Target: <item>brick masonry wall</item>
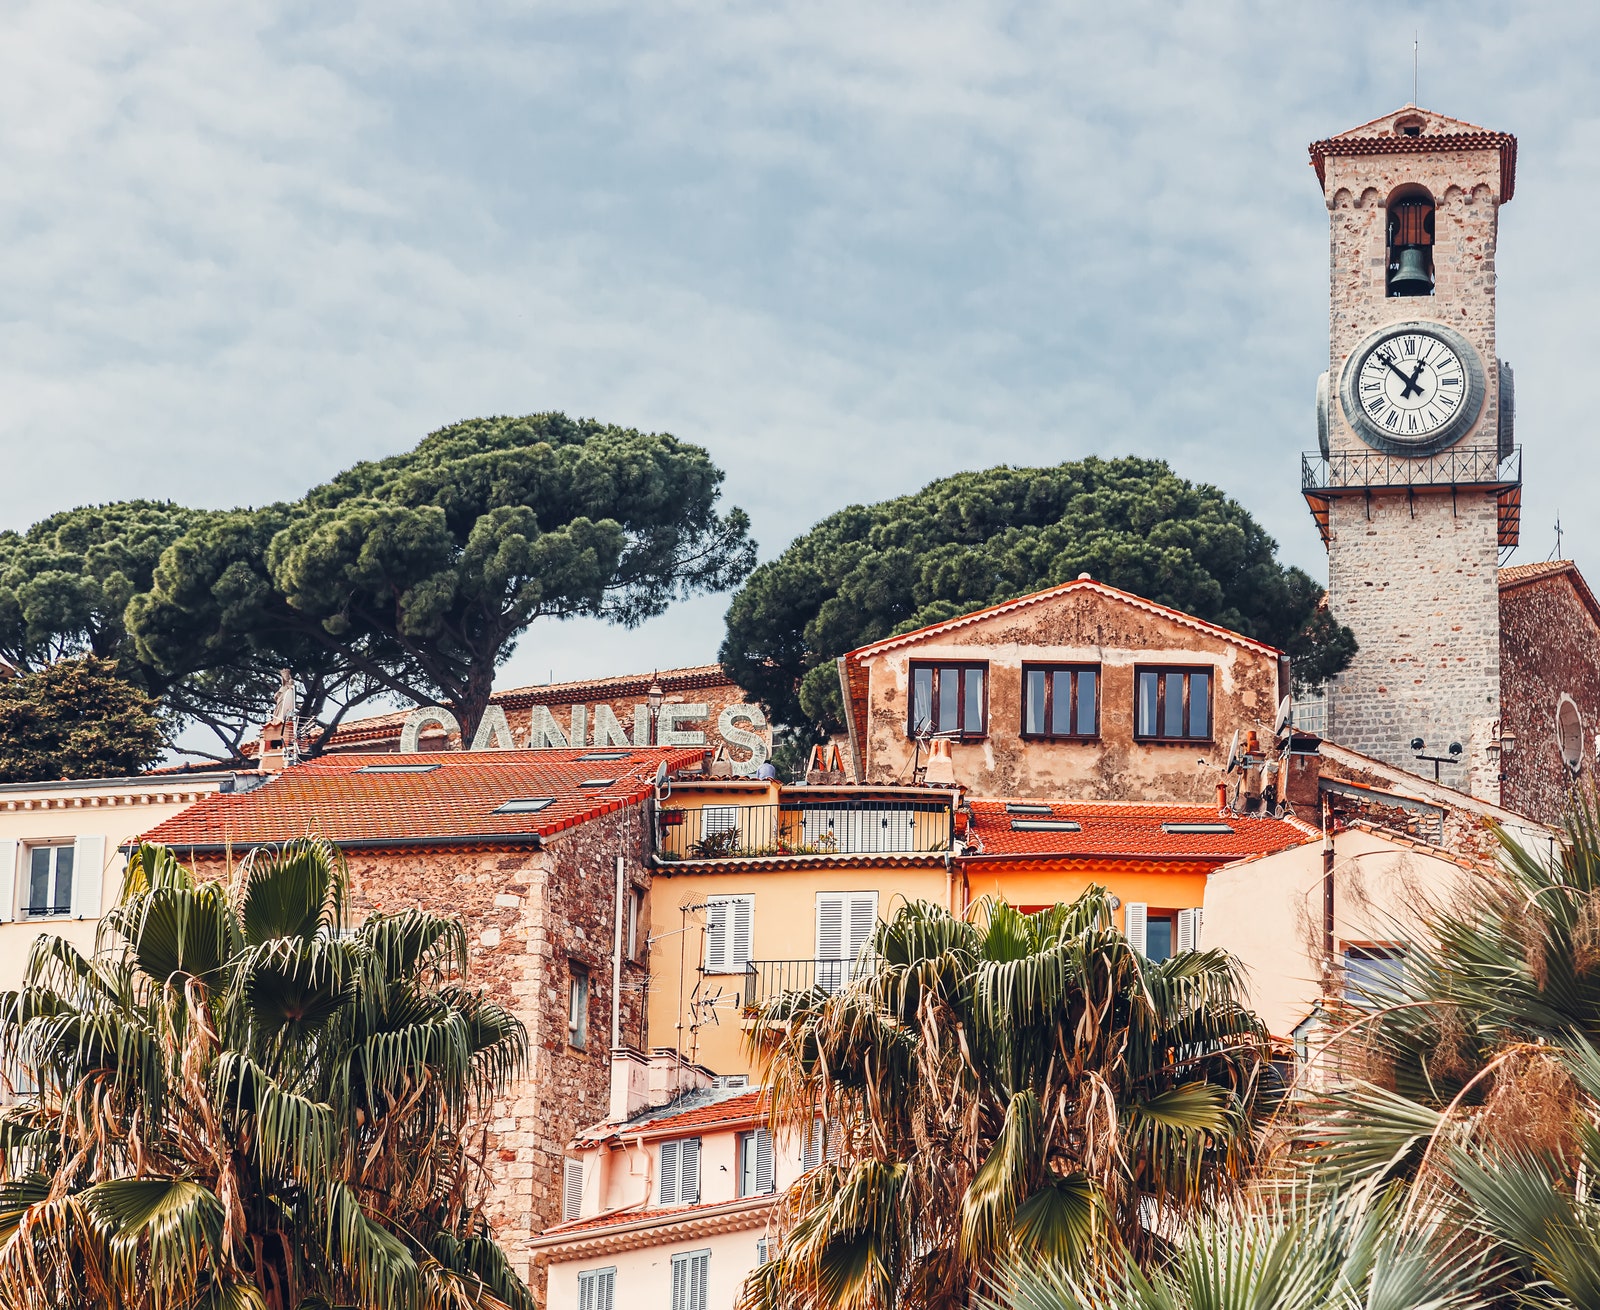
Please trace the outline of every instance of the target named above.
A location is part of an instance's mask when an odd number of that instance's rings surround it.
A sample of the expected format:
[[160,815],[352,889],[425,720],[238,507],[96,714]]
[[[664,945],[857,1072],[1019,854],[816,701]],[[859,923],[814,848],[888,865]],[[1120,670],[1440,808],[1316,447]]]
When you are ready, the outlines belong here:
[[1360,648],[1348,670],[1336,679],[1332,693],[1330,737],[1340,744],[1403,768],[1431,773],[1432,765],[1417,763],[1409,744],[1414,737],[1424,737],[1429,754],[1446,754],[1450,742],[1463,744],[1462,764],[1441,766],[1440,781],[1492,800],[1472,767],[1485,765],[1489,725],[1499,717],[1500,666],[1496,504],[1492,495],[1460,493],[1453,504],[1449,494],[1417,496],[1413,504],[1402,494],[1373,495],[1369,521],[1364,498],[1340,498],[1333,503],[1329,557],[1329,601],[1337,618],[1354,629]]
[[[1505,758],[1502,804],[1552,825],[1562,821],[1574,784],[1593,786],[1595,779],[1595,733],[1600,730],[1600,628],[1567,579],[1560,575],[1517,585],[1502,594],[1500,641],[1503,728],[1517,739]],[[1572,699],[1581,724],[1580,774],[1576,779],[1563,760],[1557,737],[1556,716],[1563,693]]]
[[[481,988],[518,1016],[529,1031],[530,1059],[524,1075],[492,1109],[485,1137],[488,1191],[485,1211],[514,1266],[538,1286],[528,1251],[530,1239],[560,1218],[560,1171],[565,1146],[576,1130],[604,1117],[608,1106],[615,857],[622,852],[628,889],[648,890],[646,807],[636,805],[586,823],[550,839],[544,851],[510,848],[485,851],[348,852],[354,922],[372,913],[420,907],[434,913],[460,916],[468,931],[470,986]],[[574,963],[589,969],[590,985],[586,1046],[581,1051],[568,1042],[568,990]],[[643,1022],[644,964],[624,960],[623,1039],[639,1040]],[[197,861],[213,877],[223,872],[220,860]],[[641,932],[649,922],[647,904],[641,916]]]

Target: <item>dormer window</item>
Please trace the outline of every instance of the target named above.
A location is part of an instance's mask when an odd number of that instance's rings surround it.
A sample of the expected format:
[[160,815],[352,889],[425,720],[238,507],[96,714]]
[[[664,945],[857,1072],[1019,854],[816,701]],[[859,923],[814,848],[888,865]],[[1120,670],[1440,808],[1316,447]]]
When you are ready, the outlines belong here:
[[1417,137],[1422,134],[1425,124],[1423,119],[1414,115],[1407,115],[1396,120],[1395,131],[1397,135],[1408,137]]
[[1401,297],[1431,295],[1434,289],[1434,204],[1431,194],[1420,188],[1406,187],[1395,193],[1387,206],[1386,227],[1387,258],[1386,289],[1389,297]]

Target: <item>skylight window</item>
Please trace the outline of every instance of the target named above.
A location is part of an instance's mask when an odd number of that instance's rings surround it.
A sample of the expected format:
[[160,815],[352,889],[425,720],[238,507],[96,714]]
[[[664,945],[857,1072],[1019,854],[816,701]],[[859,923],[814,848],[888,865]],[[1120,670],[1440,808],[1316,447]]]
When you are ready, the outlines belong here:
[[491,813],[497,814],[523,814],[539,812],[554,803],[554,797],[542,797],[540,798],[519,798],[506,801]]
[[1067,832],[1079,832],[1083,830],[1077,821],[1066,820],[1013,819],[1010,826],[1012,831]]
[[613,751],[611,752],[593,752],[576,757],[574,762],[593,762],[623,760],[630,758],[630,751]]
[[436,764],[381,764],[362,766],[354,772],[366,774],[424,774],[437,770],[440,766]]
[[616,778],[596,778],[582,781],[578,785],[583,788],[603,788],[611,786],[616,782]]
[[1053,813],[1052,807],[1047,804],[1008,803],[1005,807],[1007,814],[1049,815]]
[[1193,835],[1216,834],[1231,834],[1236,830],[1228,823],[1192,823],[1164,822],[1161,826],[1163,831],[1169,834],[1186,834]]

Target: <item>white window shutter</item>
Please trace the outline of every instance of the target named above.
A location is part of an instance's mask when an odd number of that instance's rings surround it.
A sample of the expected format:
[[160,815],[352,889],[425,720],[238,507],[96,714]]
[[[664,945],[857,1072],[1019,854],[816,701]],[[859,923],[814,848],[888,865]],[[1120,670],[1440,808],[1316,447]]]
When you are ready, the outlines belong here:
[[744,971],[752,957],[753,935],[753,897],[741,897],[731,902],[730,907],[732,920],[730,938],[730,952],[727,965],[730,971]]
[[849,901],[849,937],[846,947],[845,958],[853,964],[860,958],[862,952],[870,943],[877,921],[877,892],[857,893]]
[[579,1273],[578,1310],[596,1310],[598,1274],[586,1272]]
[[598,1290],[596,1310],[614,1310],[614,1298],[616,1269],[612,1268],[602,1272],[597,1280]]
[[563,1221],[575,1220],[581,1216],[583,1183],[583,1166],[580,1160],[566,1159],[563,1165],[563,1194],[562,1213]]
[[689,1276],[688,1261],[685,1257],[675,1256],[672,1262],[672,1310],[688,1310],[688,1297],[687,1293]]
[[806,1132],[802,1146],[802,1166],[804,1171],[809,1171],[819,1166],[822,1161],[825,1132],[824,1121],[821,1116],[816,1116]]
[[96,919],[100,916],[103,875],[105,862],[106,838],[102,835],[78,837],[75,844],[71,913],[74,917]]
[[726,972],[727,962],[729,902],[723,901],[710,901],[707,906],[706,933],[706,971],[713,973]]
[[680,1141],[673,1140],[662,1143],[660,1147],[660,1203],[664,1205],[676,1204],[679,1198],[678,1185]]
[[1194,951],[1199,949],[1202,911],[1199,907],[1179,911],[1177,918],[1177,951]]
[[845,906],[843,894],[838,893],[818,893],[816,905],[816,959],[821,960],[837,960],[843,958],[845,946],[844,927]]
[[757,1128],[754,1135],[755,1161],[755,1191],[759,1194],[770,1192],[774,1189],[774,1167],[773,1144],[770,1132],[764,1128]]
[[693,1283],[691,1291],[693,1310],[707,1310],[709,1251],[696,1254],[693,1258]]
[[19,844],[15,839],[0,840],[0,923],[21,918],[25,900],[21,890],[21,878],[18,859]]
[[691,1204],[699,1202],[700,1180],[700,1140],[696,1138],[688,1138],[680,1141],[679,1166],[679,1186],[678,1193],[680,1202]]
[[1141,955],[1145,954],[1147,941],[1146,934],[1147,915],[1148,907],[1147,903],[1127,902],[1124,907],[1125,924],[1124,933],[1132,946]]

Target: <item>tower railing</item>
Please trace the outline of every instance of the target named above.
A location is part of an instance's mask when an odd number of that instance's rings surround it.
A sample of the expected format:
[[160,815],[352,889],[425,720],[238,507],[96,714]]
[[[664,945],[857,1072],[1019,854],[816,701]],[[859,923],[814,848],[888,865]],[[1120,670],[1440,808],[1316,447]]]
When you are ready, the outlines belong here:
[[1522,446],[1516,445],[1504,454],[1498,445],[1456,446],[1429,456],[1413,457],[1396,456],[1373,450],[1336,452],[1328,455],[1310,451],[1302,454],[1302,491],[1326,547],[1330,538],[1330,508],[1333,498],[1353,494],[1370,495],[1381,490],[1403,490],[1414,493],[1465,490],[1493,490],[1497,493],[1499,546],[1505,551],[1516,545],[1519,536],[1522,474]]

